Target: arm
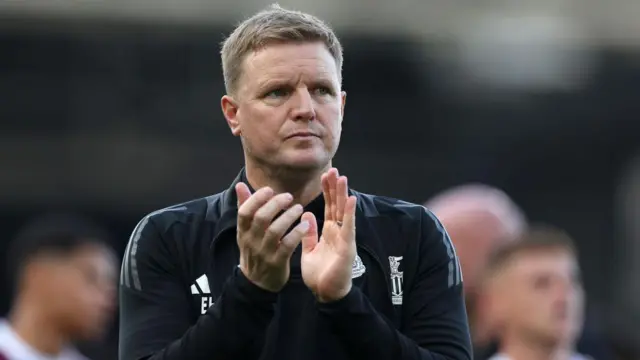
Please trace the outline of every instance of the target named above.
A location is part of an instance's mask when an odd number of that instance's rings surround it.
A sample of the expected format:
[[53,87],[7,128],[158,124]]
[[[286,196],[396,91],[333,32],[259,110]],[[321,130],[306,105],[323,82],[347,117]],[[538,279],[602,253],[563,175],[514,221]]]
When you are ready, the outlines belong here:
[[471,344],[462,290],[462,281],[456,255],[448,235],[438,220],[424,209],[421,216],[422,228],[418,267],[414,286],[406,294],[403,306],[406,315],[402,333],[397,330],[378,313],[367,298],[358,288],[354,287],[345,298],[338,301],[319,305],[319,312],[329,320],[351,357],[355,359],[381,359],[424,360],[447,359],[464,360],[471,359]]
[[119,360],[155,359],[175,360],[204,358],[214,360],[218,359],[251,358],[244,349],[256,349],[252,344],[261,342],[273,315],[273,305],[277,295],[261,289],[249,282],[237,269],[227,282],[220,296],[204,315],[195,322],[190,310],[193,306],[181,275],[182,271],[177,261],[177,251],[156,230],[153,218],[146,217],[137,227],[125,252],[120,283],[120,337]]

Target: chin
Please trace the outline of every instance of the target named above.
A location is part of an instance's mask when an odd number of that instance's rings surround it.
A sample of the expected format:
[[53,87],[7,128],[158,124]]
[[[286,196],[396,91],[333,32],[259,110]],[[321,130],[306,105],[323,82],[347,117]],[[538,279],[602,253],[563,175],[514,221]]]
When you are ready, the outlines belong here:
[[293,154],[287,154],[281,163],[286,166],[293,168],[300,169],[316,169],[320,167],[324,167],[330,161],[330,157],[325,153],[320,154],[316,151],[297,151]]

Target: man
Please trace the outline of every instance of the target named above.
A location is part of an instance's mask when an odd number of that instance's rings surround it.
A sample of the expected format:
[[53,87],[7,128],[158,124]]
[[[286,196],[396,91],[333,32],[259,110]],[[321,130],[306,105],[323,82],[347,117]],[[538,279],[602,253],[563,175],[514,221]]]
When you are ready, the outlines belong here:
[[97,227],[85,220],[71,215],[51,215],[42,218],[27,226],[14,240],[7,260],[15,294],[8,321],[0,322],[0,360],[67,360],[84,359],[81,355],[71,347],[71,341],[93,339],[99,336],[105,328],[106,321],[110,319],[115,301],[115,256],[104,242],[105,238]]
[[437,219],[422,206],[355,192],[330,164],[339,144],[346,95],[341,89],[342,48],[332,30],[314,16],[274,6],[240,23],[222,46],[223,71],[227,93],[221,100],[222,110],[233,135],[241,137],[246,165],[229,189],[218,194],[150,213],[136,228],[126,249],[121,276],[120,360],[157,359],[471,359],[470,344],[458,262],[448,236]]
[[[434,213],[443,224],[450,236],[459,257],[464,279],[464,291],[473,341],[479,352],[484,352],[491,339],[491,330],[485,320],[482,308],[482,298],[480,288],[480,281],[491,253],[504,244],[508,244],[522,235],[527,226],[526,219],[523,212],[504,191],[484,184],[464,184],[444,191],[426,202],[425,206]],[[473,358],[482,358],[481,353]]]
[[575,360],[587,358],[574,352],[576,340],[581,330],[583,318],[584,294],[580,280],[579,269],[572,241],[566,234],[554,228],[544,227],[534,229],[523,237],[520,241],[509,244],[499,249],[490,261],[487,270],[487,289],[492,320],[498,328],[499,352],[492,360]]
[[[502,246],[507,245],[522,237],[528,226],[524,213],[514,201],[502,190],[484,184],[466,184],[446,190],[430,199],[425,206],[434,213],[447,229],[459,257],[464,279],[465,297],[475,352],[474,359],[487,359],[497,352],[492,325],[488,320],[481,280],[491,254]],[[610,344],[605,340],[592,316],[587,316],[585,329],[578,343],[578,350],[597,359],[605,359],[612,358]]]

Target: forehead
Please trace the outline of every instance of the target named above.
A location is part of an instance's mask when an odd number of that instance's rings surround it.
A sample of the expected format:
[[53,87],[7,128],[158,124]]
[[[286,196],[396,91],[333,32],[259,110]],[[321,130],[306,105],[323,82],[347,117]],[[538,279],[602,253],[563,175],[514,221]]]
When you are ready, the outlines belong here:
[[244,60],[244,74],[242,82],[246,85],[258,85],[271,80],[286,80],[299,78],[316,79],[322,79],[338,81],[338,74],[336,62],[326,46],[321,42],[311,42],[307,43],[284,43],[267,45],[259,50],[250,53]]
[[116,264],[116,258],[112,251],[100,245],[88,245],[80,248],[69,257],[69,261],[84,268],[90,268],[105,274],[108,275],[115,272]]
[[578,272],[578,265],[576,260],[572,253],[564,249],[547,249],[543,250],[531,250],[514,255],[510,266],[512,275],[517,277],[539,275],[547,274],[570,275]]

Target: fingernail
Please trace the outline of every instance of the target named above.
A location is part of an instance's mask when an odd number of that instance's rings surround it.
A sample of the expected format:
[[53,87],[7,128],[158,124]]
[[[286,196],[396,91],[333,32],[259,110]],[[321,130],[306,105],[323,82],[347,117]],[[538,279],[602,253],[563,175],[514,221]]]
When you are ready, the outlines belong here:
[[300,224],[300,229],[304,232],[305,232],[309,229],[310,225],[308,221],[302,221]]

